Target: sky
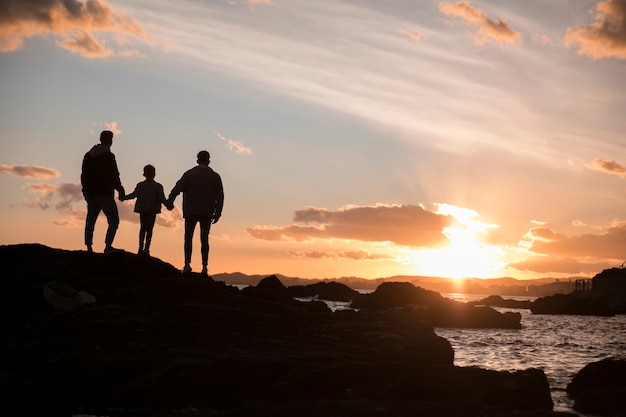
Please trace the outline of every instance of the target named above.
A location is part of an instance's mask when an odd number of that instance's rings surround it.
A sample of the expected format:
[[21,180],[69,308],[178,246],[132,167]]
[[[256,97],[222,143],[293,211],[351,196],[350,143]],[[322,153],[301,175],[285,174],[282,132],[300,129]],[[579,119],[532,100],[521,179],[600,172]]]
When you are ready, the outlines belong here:
[[[626,254],[626,0],[500,0],[496,1],[322,0],[2,0],[0,10],[0,244],[38,243],[70,250],[82,250],[86,206],[80,187],[81,160],[105,128],[115,133],[113,149],[127,194],[141,181],[145,164],[156,166],[156,178],[168,194],[182,174],[195,165],[197,152],[206,149],[211,153],[211,167],[221,175],[226,195],[222,219],[211,227],[209,273],[279,274],[307,278],[425,276],[496,278],[591,277],[605,269],[623,265]],[[172,212],[164,208],[158,217],[150,253],[178,267],[183,267],[183,220],[180,195]],[[121,220],[114,246],[134,253],[138,247],[139,218],[133,201],[117,202]],[[102,214],[96,226],[94,250],[103,251],[106,222]],[[192,268],[200,270],[199,238],[195,236]]]

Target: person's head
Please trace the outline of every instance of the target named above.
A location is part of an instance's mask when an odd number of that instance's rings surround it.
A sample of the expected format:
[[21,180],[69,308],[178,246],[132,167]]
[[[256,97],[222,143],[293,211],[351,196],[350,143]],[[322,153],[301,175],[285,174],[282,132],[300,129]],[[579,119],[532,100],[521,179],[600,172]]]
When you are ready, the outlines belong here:
[[149,164],[143,168],[143,176],[147,178],[148,179],[154,179],[156,172],[155,167]]
[[210,161],[210,154],[208,151],[204,150],[202,151],[200,151],[197,155],[197,161],[199,165],[209,165]]
[[103,130],[100,135],[100,140],[101,144],[111,147],[113,140],[113,132],[108,130]]

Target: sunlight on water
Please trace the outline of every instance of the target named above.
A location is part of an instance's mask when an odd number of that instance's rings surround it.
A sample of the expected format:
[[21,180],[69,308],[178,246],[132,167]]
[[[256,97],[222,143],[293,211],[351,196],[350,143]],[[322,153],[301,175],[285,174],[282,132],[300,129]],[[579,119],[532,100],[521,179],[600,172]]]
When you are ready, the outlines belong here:
[[[528,310],[496,309],[500,311],[519,311],[522,315],[522,330],[488,329],[435,329],[437,334],[449,340],[455,352],[455,366],[477,366],[483,368],[508,371],[526,369],[532,367],[542,369],[546,373],[551,389],[556,411],[572,411],[572,402],[565,392],[565,388],[575,374],[587,364],[609,357],[626,358],[626,315],[611,317],[556,315],[534,315]],[[451,297],[463,302],[482,297],[456,295]]]

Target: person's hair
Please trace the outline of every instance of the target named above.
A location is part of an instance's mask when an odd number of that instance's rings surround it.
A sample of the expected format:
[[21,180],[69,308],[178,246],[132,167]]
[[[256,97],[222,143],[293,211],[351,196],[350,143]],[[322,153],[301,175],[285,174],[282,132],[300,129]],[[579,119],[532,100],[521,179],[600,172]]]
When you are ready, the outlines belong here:
[[100,135],[100,142],[105,145],[111,145],[113,140],[113,132],[108,130],[103,130]]
[[202,151],[200,151],[197,155],[197,160],[199,164],[209,164],[210,160],[210,154],[208,151],[204,150]]
[[155,177],[156,171],[154,166],[149,164],[143,168],[143,175],[147,178],[152,179]]

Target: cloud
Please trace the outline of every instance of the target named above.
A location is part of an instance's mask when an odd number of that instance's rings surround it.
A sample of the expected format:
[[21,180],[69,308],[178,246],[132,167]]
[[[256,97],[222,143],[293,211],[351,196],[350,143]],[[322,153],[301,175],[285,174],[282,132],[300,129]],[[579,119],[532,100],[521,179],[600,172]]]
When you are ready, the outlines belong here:
[[[84,223],[85,213],[84,201],[80,184],[70,183],[62,183],[58,185],[44,184],[34,184],[30,183],[25,185],[35,196],[34,200],[30,201],[25,201],[24,205],[35,208],[39,208],[44,210],[53,209],[65,216],[66,218],[52,222],[57,225],[66,227],[71,226],[76,226],[79,221]],[[82,201],[83,207],[80,206]]]
[[[52,209],[57,211],[65,217],[54,221],[53,224],[63,227],[74,227],[84,225],[86,214],[86,204],[82,192],[82,188],[80,184],[76,183],[62,183],[57,185],[51,184],[34,184],[30,183],[25,185],[35,197],[31,200],[27,200],[23,203],[28,207],[37,208],[44,210]],[[182,213],[176,205],[173,211],[164,210],[156,219],[156,224],[169,229],[177,229],[182,223]],[[132,201],[122,202],[117,203],[120,220],[135,224],[139,223],[139,215],[133,211],[134,205]]]
[[25,178],[40,179],[44,179],[55,178],[60,176],[60,172],[54,169],[35,165],[12,165],[0,164],[0,173],[6,173],[20,177]]
[[605,262],[582,262],[573,258],[561,258],[549,256],[535,256],[525,260],[508,264],[507,267],[516,269],[520,271],[527,271],[544,274],[549,273],[587,274],[597,272],[615,266]]
[[270,241],[279,241],[286,240],[305,241],[315,239],[343,239],[370,242],[390,242],[400,245],[416,247],[439,247],[449,243],[443,232],[444,228],[452,224],[454,220],[450,216],[438,214],[427,210],[420,206],[410,205],[389,205],[379,204],[374,206],[346,206],[335,211],[312,207],[295,211],[294,224],[287,226],[259,226],[247,229],[248,233],[255,238]]
[[96,37],[96,33],[106,32],[114,34],[113,40],[121,50],[117,55],[128,55],[129,36],[148,42],[151,38],[138,21],[123,11],[119,12],[104,0],[87,0],[83,2],[78,0],[4,0],[0,10],[0,52],[10,52],[22,48],[25,39],[35,36],[45,36],[50,34],[57,38],[56,44],[60,47],[88,58],[103,58],[117,53],[107,45],[107,40]]
[[539,227],[531,229],[525,236],[524,239],[528,245],[529,251],[542,255],[547,255],[558,258],[565,258],[569,257],[578,259],[582,258],[586,258],[622,260],[626,259],[626,251],[624,251],[624,241],[626,241],[626,221],[615,221],[603,229],[598,233],[589,233],[571,236],[556,232],[547,227]]
[[117,122],[105,122],[104,125],[106,130],[109,130],[116,135],[118,135],[122,133],[122,130],[118,128],[118,126]]
[[357,251],[338,251],[340,252],[332,251],[288,251],[289,254],[294,257],[300,258],[323,259],[323,258],[330,259],[368,260],[392,259],[392,256],[385,254],[373,254],[368,251],[359,250]]
[[626,0],[608,0],[599,2],[590,12],[593,16],[595,21],[588,25],[575,28],[569,28],[566,33],[565,44],[568,47],[572,45],[578,45],[578,55],[587,56],[595,60],[605,58],[609,58],[613,57],[621,59],[626,59]]
[[240,154],[250,155],[252,154],[252,150],[239,142],[234,140],[228,139],[218,132],[216,132],[216,135],[223,141],[227,144],[227,148],[230,150]]
[[626,168],[617,162],[609,160],[605,160],[600,158],[594,158],[588,168],[592,170],[603,172],[608,174],[615,175],[622,177],[626,176]]
[[521,34],[510,27],[505,19],[499,18],[494,21],[489,18],[486,13],[471,6],[469,1],[465,0],[454,4],[446,3],[440,3],[439,8],[440,12],[447,16],[457,17],[463,20],[470,25],[477,26],[478,30],[473,39],[475,44],[483,45],[490,39],[502,44],[517,44],[521,43]]
[[398,32],[401,34],[418,43],[421,43],[423,40],[423,35],[420,31],[405,29],[403,29]]

